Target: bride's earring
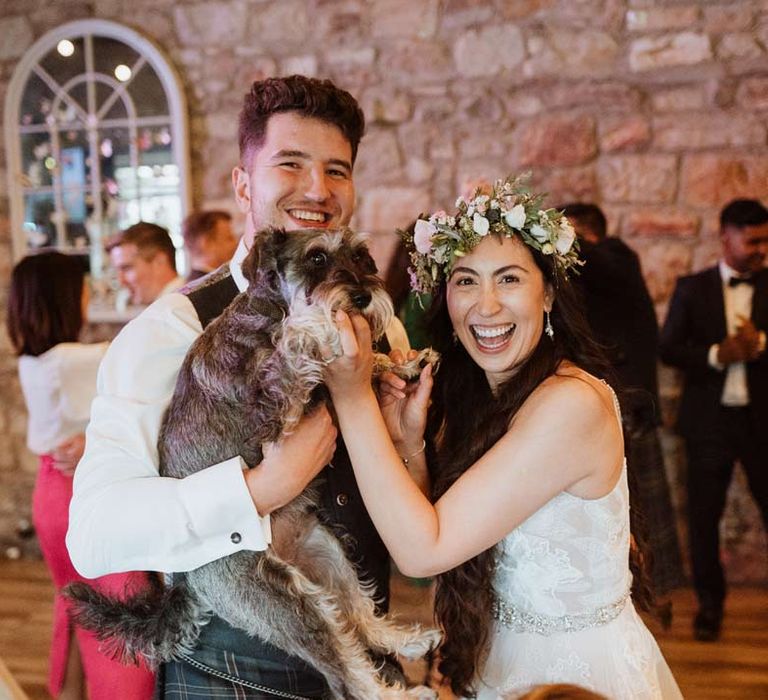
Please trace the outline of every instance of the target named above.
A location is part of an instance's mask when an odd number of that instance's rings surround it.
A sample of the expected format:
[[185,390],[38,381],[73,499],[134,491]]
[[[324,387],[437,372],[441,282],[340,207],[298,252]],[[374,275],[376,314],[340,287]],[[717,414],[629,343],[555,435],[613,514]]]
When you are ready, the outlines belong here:
[[551,323],[550,315],[550,311],[545,311],[546,319],[544,331],[549,338],[552,339],[554,338],[554,329]]
[[454,345],[457,345],[459,341],[458,336],[455,330],[453,331],[452,332],[452,340]]

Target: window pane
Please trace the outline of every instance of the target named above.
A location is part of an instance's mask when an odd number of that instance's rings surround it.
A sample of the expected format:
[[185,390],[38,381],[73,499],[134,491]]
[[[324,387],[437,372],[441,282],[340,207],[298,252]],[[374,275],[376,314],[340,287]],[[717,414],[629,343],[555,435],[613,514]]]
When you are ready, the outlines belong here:
[[158,127],[144,127],[139,130],[138,146],[139,152],[139,163],[143,165],[155,166],[158,165],[165,165],[174,163],[174,157],[172,147],[172,138],[169,126],[160,126]]
[[[125,96],[120,96],[113,100],[111,99],[116,91],[109,85],[102,83],[97,83],[97,100],[100,118],[103,121],[119,119],[125,120],[128,116],[128,112],[126,108]],[[111,104],[104,115],[101,111],[108,99]]]
[[20,138],[22,163],[22,182],[24,187],[35,188],[50,186],[52,182],[53,171],[56,165],[49,134],[45,133],[22,134]]
[[[85,72],[84,45],[84,38],[80,37],[62,41],[55,47],[40,61],[40,65],[60,86],[64,86],[69,80]],[[71,55],[67,56],[62,55],[59,48],[66,53],[72,51]]]
[[163,116],[169,114],[169,108],[164,88],[152,67],[147,63],[136,73],[128,87],[129,94],[134,102],[138,117],[153,116]]
[[113,191],[115,195],[123,199],[135,197],[136,185],[136,171],[131,162],[131,142],[129,128],[107,128],[99,131],[99,153],[101,169],[102,183],[106,191]]
[[53,98],[53,93],[49,88],[37,75],[31,74],[25,87],[21,102],[19,115],[20,117],[20,125],[25,126],[37,124],[44,124],[48,115],[50,114]]
[[109,76],[113,79],[116,79],[115,70],[119,65],[124,65],[131,69],[140,57],[134,49],[127,45],[116,39],[104,37],[93,37],[94,61],[94,68],[97,73],[101,73]]
[[62,188],[84,188],[90,184],[92,175],[90,151],[87,138],[87,133],[82,129],[71,129],[59,131],[60,163],[56,172],[59,177]]
[[26,235],[29,248],[38,248],[56,245],[56,234],[53,219],[55,208],[53,193],[31,193],[24,196],[24,206],[23,227]]
[[165,193],[161,193],[157,187],[150,190],[142,190],[142,197],[120,202],[118,219],[120,228],[126,227],[140,220],[153,222],[168,229],[177,246],[181,245],[180,231],[181,213],[180,198],[177,190],[169,190]]

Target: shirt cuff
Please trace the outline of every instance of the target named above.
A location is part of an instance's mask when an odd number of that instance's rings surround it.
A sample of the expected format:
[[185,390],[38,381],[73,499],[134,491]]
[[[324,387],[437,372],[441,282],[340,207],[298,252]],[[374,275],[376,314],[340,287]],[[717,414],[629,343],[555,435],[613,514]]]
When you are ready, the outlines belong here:
[[726,367],[717,361],[717,354],[719,349],[719,345],[715,344],[709,348],[708,357],[708,364],[713,368],[722,372]]
[[184,478],[180,488],[180,496],[188,517],[187,527],[195,536],[206,541],[221,541],[221,557],[241,550],[264,551],[271,542],[270,516],[259,516],[244,480],[243,471],[246,466],[240,457],[235,457]]

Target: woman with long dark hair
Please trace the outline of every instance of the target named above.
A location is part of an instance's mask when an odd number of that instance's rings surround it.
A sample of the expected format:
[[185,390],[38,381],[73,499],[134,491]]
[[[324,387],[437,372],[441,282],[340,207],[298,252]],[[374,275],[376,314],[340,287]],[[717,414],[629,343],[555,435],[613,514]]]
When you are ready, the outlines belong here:
[[[7,326],[12,345],[19,356],[19,377],[28,412],[27,444],[31,451],[39,455],[39,469],[33,494],[32,515],[40,546],[56,589],[48,687],[52,697],[65,700],[149,700],[153,693],[154,675],[145,667],[126,667],[111,659],[93,635],[71,624],[61,589],[70,582],[86,580],[74,569],[65,545],[74,469],[84,449],[84,431],[89,419],[91,401],[95,395],[97,370],[108,343],[85,344],[78,341],[85,320],[88,297],[81,260],[61,253],[45,252],[24,258],[13,268],[8,303]],[[126,588],[146,585],[146,574],[124,573],[99,578],[94,583],[101,591],[123,594]]]
[[[636,613],[631,597],[629,498],[618,402],[608,382],[610,372],[592,339],[568,277],[580,263],[572,227],[558,211],[548,210],[516,180],[506,180],[468,201],[460,199],[455,217],[440,213],[419,221],[408,239],[414,288],[435,293],[430,323],[435,347],[443,356],[434,384],[429,365],[412,388],[389,376],[380,408],[371,386],[370,334],[364,319],[337,314],[345,355],[329,365],[328,385],[364,500],[374,522],[401,571],[410,576],[438,575],[436,616],[444,631],[441,668],[457,694],[485,699],[515,697],[539,683],[571,682],[620,700],[682,697],[655,641]],[[409,477],[407,467],[423,467],[426,459],[433,478],[435,503],[429,503]]]

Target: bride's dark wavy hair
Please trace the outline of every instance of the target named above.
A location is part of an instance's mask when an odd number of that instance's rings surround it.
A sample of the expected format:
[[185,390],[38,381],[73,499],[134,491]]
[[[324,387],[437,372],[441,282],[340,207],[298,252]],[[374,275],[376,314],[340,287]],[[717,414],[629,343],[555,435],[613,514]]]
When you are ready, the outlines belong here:
[[[455,340],[446,304],[446,284],[440,285],[427,317],[433,345],[442,355],[440,370],[436,375],[427,433],[434,501],[444,494],[457,479],[504,435],[512,418],[535,389],[548,377],[556,373],[561,362],[566,360],[615,386],[613,373],[600,347],[593,339],[579,297],[570,282],[554,267],[552,258],[527,247],[554,293],[554,304],[550,315],[555,336],[551,339],[543,333],[536,347],[514,376],[500,386],[496,396],[492,393],[483,370],[471,358],[461,344]],[[450,680],[453,692],[460,696],[472,696],[472,682],[485,657],[492,617],[494,557],[494,546],[437,577],[435,615],[444,632],[439,671]],[[638,556],[630,565],[635,575],[633,593],[642,607],[650,603],[651,595]]]

